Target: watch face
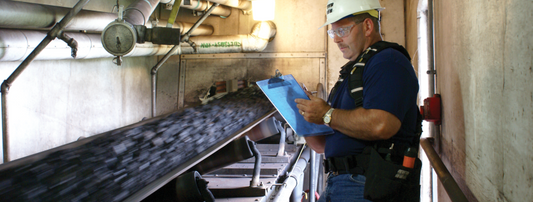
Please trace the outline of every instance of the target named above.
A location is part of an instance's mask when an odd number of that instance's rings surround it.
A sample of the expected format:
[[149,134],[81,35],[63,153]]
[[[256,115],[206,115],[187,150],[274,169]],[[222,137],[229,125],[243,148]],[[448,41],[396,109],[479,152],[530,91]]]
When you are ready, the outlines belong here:
[[330,116],[326,116],[325,118],[324,116],[324,122],[329,124],[331,119],[331,117]]

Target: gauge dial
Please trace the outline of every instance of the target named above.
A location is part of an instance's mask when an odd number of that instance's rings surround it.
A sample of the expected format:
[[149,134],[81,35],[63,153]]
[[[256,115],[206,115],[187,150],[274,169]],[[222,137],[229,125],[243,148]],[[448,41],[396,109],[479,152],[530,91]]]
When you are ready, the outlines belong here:
[[131,51],[135,46],[136,42],[136,33],[132,25],[127,22],[123,21],[115,21],[106,26],[103,32],[101,37],[102,43],[105,49],[110,53],[116,56],[121,56],[125,55]]

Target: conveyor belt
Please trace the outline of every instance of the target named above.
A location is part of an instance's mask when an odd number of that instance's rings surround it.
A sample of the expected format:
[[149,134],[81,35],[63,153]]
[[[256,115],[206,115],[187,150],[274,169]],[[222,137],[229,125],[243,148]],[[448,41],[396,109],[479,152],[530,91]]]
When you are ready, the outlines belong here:
[[126,127],[98,135],[14,161],[0,165],[0,198],[5,201],[138,201],[182,172],[220,148],[254,125],[272,114],[274,109],[258,88],[248,88],[228,95],[207,105],[190,108],[167,115],[151,119]]

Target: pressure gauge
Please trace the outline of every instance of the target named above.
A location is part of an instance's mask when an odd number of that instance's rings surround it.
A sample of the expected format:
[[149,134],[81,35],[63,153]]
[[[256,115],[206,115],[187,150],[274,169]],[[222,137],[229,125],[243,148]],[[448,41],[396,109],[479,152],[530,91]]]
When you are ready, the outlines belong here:
[[136,33],[134,27],[129,23],[122,20],[117,19],[117,20],[112,22],[105,27],[101,36],[102,43],[106,51],[116,56],[122,56],[127,54],[132,51],[135,46],[136,42]]

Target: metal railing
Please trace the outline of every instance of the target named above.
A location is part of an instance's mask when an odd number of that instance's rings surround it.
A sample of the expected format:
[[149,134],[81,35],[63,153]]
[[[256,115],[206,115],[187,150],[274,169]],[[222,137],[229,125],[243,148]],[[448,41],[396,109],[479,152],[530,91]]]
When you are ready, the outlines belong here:
[[421,138],[420,144],[424,150],[428,158],[438,177],[445,189],[448,195],[453,202],[468,202],[468,200],[444,164],[439,156],[436,152],[430,141],[431,138]]

